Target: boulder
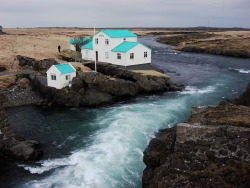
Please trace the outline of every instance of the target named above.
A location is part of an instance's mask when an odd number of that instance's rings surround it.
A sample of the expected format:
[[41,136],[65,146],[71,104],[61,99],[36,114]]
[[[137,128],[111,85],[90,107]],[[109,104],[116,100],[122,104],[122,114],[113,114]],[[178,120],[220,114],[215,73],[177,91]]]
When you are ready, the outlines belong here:
[[228,100],[228,102],[238,105],[241,105],[250,106],[250,83],[249,83],[245,91],[237,97],[233,99]]
[[19,142],[18,143],[10,148],[10,150],[15,157],[21,159],[28,161],[36,160],[40,158],[42,154],[43,153],[41,149],[41,145],[38,141],[30,140],[27,140]]
[[45,71],[49,69],[52,65],[55,65],[59,63],[54,59],[50,58],[50,59],[39,60],[35,60],[35,59],[19,55],[17,55],[17,59],[19,60],[19,66],[22,67],[28,66],[37,71]]
[[47,70],[53,65],[59,64],[55,59],[51,58],[50,59],[46,59],[39,61],[34,61],[34,62],[33,66],[34,70],[39,71],[45,71]]
[[72,81],[72,83],[71,90],[75,92],[77,92],[81,89],[84,88],[84,82],[82,81],[83,80],[78,77],[74,77]]

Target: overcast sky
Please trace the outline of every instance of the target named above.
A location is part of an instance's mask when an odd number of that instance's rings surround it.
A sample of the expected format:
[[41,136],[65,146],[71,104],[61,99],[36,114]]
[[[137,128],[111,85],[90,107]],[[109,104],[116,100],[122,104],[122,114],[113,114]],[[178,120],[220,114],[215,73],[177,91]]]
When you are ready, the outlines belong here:
[[0,23],[4,28],[15,27],[93,27],[94,21],[97,27],[194,27],[199,26],[222,27],[237,27],[250,28],[250,0],[1,0],[0,7]]

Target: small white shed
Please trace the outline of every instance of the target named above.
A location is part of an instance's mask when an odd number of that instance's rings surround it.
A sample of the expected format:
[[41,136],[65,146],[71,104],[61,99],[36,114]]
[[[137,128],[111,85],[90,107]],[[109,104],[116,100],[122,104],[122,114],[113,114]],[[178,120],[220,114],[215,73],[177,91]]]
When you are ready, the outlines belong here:
[[46,73],[47,73],[47,85],[55,88],[60,89],[64,87],[69,86],[69,84],[76,75],[76,70],[70,63],[66,63],[64,64],[52,65],[48,70]]

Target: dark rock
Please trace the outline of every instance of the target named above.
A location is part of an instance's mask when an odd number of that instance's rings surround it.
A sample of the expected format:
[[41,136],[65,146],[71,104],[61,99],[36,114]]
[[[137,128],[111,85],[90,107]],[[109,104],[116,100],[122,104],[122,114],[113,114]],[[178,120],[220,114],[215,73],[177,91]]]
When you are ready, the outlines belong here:
[[77,92],[83,88],[84,88],[84,82],[82,81],[83,80],[78,77],[74,77],[72,81],[72,86],[71,87],[72,91]]
[[0,66],[0,72],[3,72],[7,70],[6,67]]
[[27,57],[19,55],[17,55],[17,59],[19,60],[19,66],[22,67],[27,66],[37,71],[45,71],[49,69],[52,65],[55,65],[59,63],[53,59],[36,60],[32,58]]
[[[157,76],[146,75],[142,75],[141,73],[129,71],[130,70],[123,69],[117,66],[105,63],[98,63],[97,68],[98,66],[98,72],[99,72],[105,75],[117,78],[128,81],[134,82],[138,92],[147,93],[155,93],[165,91],[174,91],[178,90],[178,87],[173,84],[169,78]],[[94,69],[94,63],[86,63],[85,66],[87,66],[92,69]]]
[[143,160],[146,165],[143,173],[142,182],[144,188],[187,187],[249,187],[250,183],[250,165],[249,161],[250,153],[249,146],[250,131],[249,122],[250,112],[249,107],[223,104],[219,106],[199,106],[193,107],[191,116],[187,123],[178,124],[175,130],[175,134],[171,134],[167,131],[151,141],[145,151]]
[[38,141],[30,140],[27,140],[19,142],[18,143],[10,148],[10,150],[16,158],[22,159],[28,161],[35,160],[39,159],[42,155],[41,145]]
[[250,106],[250,83],[249,83],[245,91],[240,95],[234,99],[231,99],[227,101],[229,102],[237,105],[241,105]]
[[46,71],[53,65],[59,64],[58,63],[55,59],[49,58],[51,59],[46,59],[39,61],[35,61],[33,65],[34,69],[34,70],[39,71]]
[[[2,103],[6,101],[4,100],[0,100],[0,149],[4,154],[13,156],[18,159],[22,160],[26,160],[30,161],[31,160],[35,160],[39,159],[42,155],[43,153],[41,148],[41,144],[39,142],[32,140],[23,140],[17,139],[15,134],[12,130],[10,126],[7,121],[5,113],[5,109],[2,105]],[[0,97],[0,99],[4,99],[4,97]]]

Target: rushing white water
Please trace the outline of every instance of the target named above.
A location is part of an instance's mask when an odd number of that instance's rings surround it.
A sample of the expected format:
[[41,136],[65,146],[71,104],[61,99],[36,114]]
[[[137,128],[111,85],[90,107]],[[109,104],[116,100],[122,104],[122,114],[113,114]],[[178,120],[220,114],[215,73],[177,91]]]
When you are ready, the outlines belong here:
[[68,157],[52,159],[41,161],[36,166],[24,165],[20,165],[26,170],[33,174],[41,174],[51,172],[42,179],[30,181],[24,184],[23,187],[73,187],[77,188],[84,187],[88,188],[133,187],[137,187],[140,185],[142,172],[145,166],[142,161],[143,155],[143,151],[150,140],[159,129],[164,128],[171,127],[177,123],[185,120],[189,113],[190,106],[193,104],[202,104],[205,98],[209,99],[216,90],[218,85],[204,87],[199,89],[189,86],[183,91],[179,92],[180,96],[175,93],[167,93],[161,96],[155,96],[139,98],[132,103],[124,104],[120,104],[112,107],[106,108],[104,112],[90,123],[100,127],[99,130],[88,137],[94,141],[86,147],[73,151]]
[[229,70],[235,71],[240,73],[249,74],[250,72],[250,70],[245,69],[241,68],[231,68],[230,66]]
[[[108,187],[136,187],[141,180],[141,176],[144,165],[142,161],[144,147],[154,135],[154,132],[163,127],[172,126],[177,122],[177,115],[185,109],[185,104],[181,103],[177,103],[176,99],[158,101],[156,97],[149,97],[148,101],[131,104],[125,104],[109,108],[106,113],[94,120],[97,125],[103,127],[93,135],[89,136],[94,140],[89,146],[75,151],[68,157],[50,160],[41,161],[39,165],[35,166],[23,165],[24,169],[32,173],[42,174],[48,171],[52,171],[51,175],[43,180],[37,181],[32,181],[27,183],[22,187]],[[165,111],[168,113],[156,113],[160,111]],[[185,101],[185,97],[183,97],[183,102]]]
[[[88,109],[80,108],[65,110],[60,109],[50,110],[35,109],[34,107],[22,107],[22,110],[19,109],[10,111],[10,122],[16,125],[16,131],[24,135],[29,131],[31,135],[27,134],[27,138],[34,138],[42,141],[45,146],[45,152],[44,159],[40,161],[32,163],[20,163],[15,165],[22,174],[26,174],[22,177],[16,176],[13,181],[12,187],[35,188],[131,188],[137,188],[141,187],[141,181],[143,170],[145,166],[143,162],[143,151],[159,129],[163,129],[171,127],[180,122],[186,121],[190,114],[190,109],[192,105],[212,104],[217,104],[225,98],[229,98],[238,94],[244,89],[249,79],[248,73],[242,73],[227,67],[233,67],[240,70],[250,70],[248,61],[240,59],[206,55],[202,54],[193,54],[178,52],[170,49],[164,45],[155,42],[149,37],[145,37],[143,42],[153,48],[153,59],[155,64],[169,74],[176,83],[187,83],[184,91],[164,93],[160,95],[144,96],[125,102],[111,106],[94,109]],[[37,117],[35,123],[33,117]],[[5,185],[10,185],[8,181]]]

